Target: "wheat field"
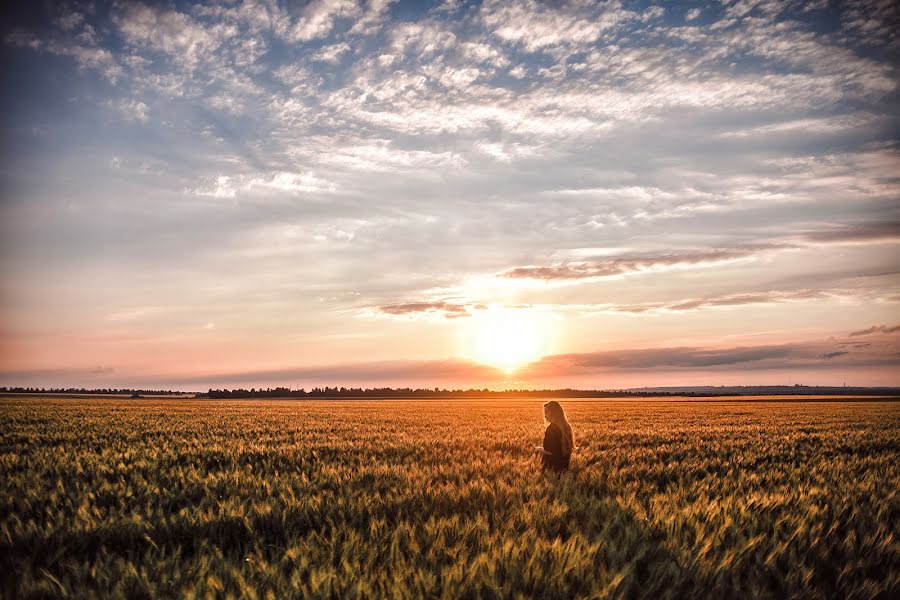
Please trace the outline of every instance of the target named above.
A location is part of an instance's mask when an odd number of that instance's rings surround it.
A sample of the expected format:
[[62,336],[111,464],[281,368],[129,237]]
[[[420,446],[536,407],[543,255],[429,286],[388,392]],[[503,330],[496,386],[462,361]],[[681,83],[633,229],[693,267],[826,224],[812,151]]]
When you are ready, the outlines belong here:
[[541,439],[544,425],[539,401],[230,401],[0,397],[0,568],[3,598],[79,597],[414,598],[738,598],[761,597],[846,598],[896,597],[900,590],[900,402],[600,400],[563,401],[578,438],[572,473],[543,476],[530,451]]

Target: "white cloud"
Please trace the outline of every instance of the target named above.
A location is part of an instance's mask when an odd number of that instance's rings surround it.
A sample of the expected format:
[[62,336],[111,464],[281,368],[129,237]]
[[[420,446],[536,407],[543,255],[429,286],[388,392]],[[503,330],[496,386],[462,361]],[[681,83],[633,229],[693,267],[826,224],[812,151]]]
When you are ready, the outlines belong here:
[[119,108],[124,116],[129,120],[144,122],[148,120],[149,107],[143,102],[135,100],[124,100],[119,103]]
[[[44,40],[34,34],[17,28],[6,36],[5,43],[14,47],[28,48],[37,51],[44,51],[58,55],[72,57],[80,69],[97,71],[109,80],[114,83],[125,73],[109,50],[94,45],[92,41],[87,41],[74,37],[54,37]],[[77,23],[73,22],[73,27],[77,27]]]
[[30,32],[19,29],[9,32],[4,40],[6,44],[13,47],[26,48],[33,50],[39,50],[44,46],[44,42],[36,35]]
[[64,31],[72,31],[79,27],[84,21],[84,16],[78,12],[67,8],[63,8],[61,14],[54,20],[59,28]]
[[53,49],[51,46],[51,51],[73,57],[81,68],[90,69],[94,69],[101,72],[109,79],[114,81],[122,74],[122,70],[116,63],[112,55],[108,50],[100,48],[74,45],[70,46],[62,45]]
[[847,4],[845,12],[841,16],[843,30],[854,37],[859,43],[870,46],[896,46],[900,36],[896,25],[900,20],[900,4],[891,0],[858,0]]
[[249,190],[258,187],[285,192],[311,192],[334,191],[334,185],[324,181],[310,172],[300,173],[279,172],[272,174],[271,178],[264,178],[258,177],[252,178],[246,183],[245,188]]
[[722,137],[731,137],[742,138],[754,136],[765,136],[775,134],[795,135],[800,134],[831,134],[855,130],[859,129],[875,122],[877,117],[871,114],[861,114],[857,113],[820,118],[804,118],[723,132]]
[[230,176],[224,175],[219,175],[196,188],[191,191],[198,196],[208,196],[218,198],[235,198],[239,193],[260,192],[268,192],[292,194],[303,193],[311,193],[334,192],[336,189],[335,185],[322,179],[311,172],[296,173],[292,172],[281,171],[267,174]]
[[364,142],[349,144],[320,155],[317,160],[322,164],[359,171],[391,172],[428,169],[457,169],[465,165],[466,161],[456,152],[433,152],[401,149],[384,140],[375,140],[369,143]]
[[529,51],[537,51],[551,46],[564,45],[578,46],[596,41],[607,31],[629,18],[636,16],[621,8],[620,2],[611,2],[603,5],[603,10],[592,13],[569,9],[567,5],[558,10],[534,0],[511,3],[498,0],[488,0],[481,6],[481,17],[487,28],[495,35],[504,41],[520,44]]
[[478,142],[475,146],[480,151],[489,156],[499,161],[509,163],[516,159],[528,157],[534,155],[537,150],[535,147],[529,147],[516,143],[508,144],[498,143]]
[[394,26],[391,30],[391,49],[401,54],[405,54],[417,60],[435,56],[457,45],[457,38],[455,34],[444,26],[434,22],[419,22],[417,23],[405,23]]
[[513,78],[521,79],[525,77],[527,73],[527,71],[523,65],[517,65],[508,72]]
[[313,55],[313,60],[335,64],[339,62],[343,54],[349,52],[351,48],[348,43],[341,43],[325,46]]
[[202,196],[208,196],[216,198],[234,198],[237,192],[232,182],[232,178],[228,176],[220,175],[206,185],[197,188],[192,191],[197,195]]
[[508,65],[510,61],[498,48],[489,44],[481,42],[466,42],[460,45],[460,49],[463,55],[468,59],[478,63],[486,63],[497,68],[502,68]]
[[239,100],[233,96],[228,94],[223,93],[217,95],[211,96],[206,99],[207,104],[211,107],[218,110],[231,113],[238,113],[244,111],[244,104]]
[[144,47],[170,56],[172,60],[189,68],[196,68],[200,62],[214,58],[214,52],[228,39],[237,35],[238,31],[234,25],[223,23],[207,26],[197,22],[188,15],[174,10],[156,8],[139,3],[129,3],[123,12],[114,19],[123,36],[130,44],[140,47]]
[[387,17],[390,6],[396,2],[396,0],[368,0],[361,16],[355,20],[355,22],[349,32],[351,34],[369,35],[373,34],[382,27]]
[[287,37],[290,41],[297,42],[309,41],[327,36],[331,31],[337,19],[359,16],[359,9],[356,3],[351,0],[312,0],[304,9],[300,17],[288,32]]

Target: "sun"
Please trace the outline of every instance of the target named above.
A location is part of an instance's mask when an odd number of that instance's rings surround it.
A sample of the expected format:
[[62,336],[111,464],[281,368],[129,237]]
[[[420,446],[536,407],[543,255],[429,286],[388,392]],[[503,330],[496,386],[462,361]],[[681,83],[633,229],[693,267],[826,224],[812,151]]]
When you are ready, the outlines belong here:
[[492,366],[509,374],[527,364],[538,360],[546,353],[548,342],[547,328],[543,318],[526,309],[490,309],[475,316],[470,320],[466,343],[468,357],[474,361]]

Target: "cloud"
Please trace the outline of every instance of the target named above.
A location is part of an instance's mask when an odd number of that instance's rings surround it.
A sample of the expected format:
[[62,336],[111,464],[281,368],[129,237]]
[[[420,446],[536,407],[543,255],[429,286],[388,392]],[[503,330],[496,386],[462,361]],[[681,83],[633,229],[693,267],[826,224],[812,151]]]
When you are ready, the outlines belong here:
[[[848,288],[810,289],[767,290],[684,299],[665,302],[661,301],[638,303],[540,303],[504,305],[508,308],[531,308],[557,314],[595,315],[620,313],[637,315],[648,314],[660,315],[716,308],[738,308],[750,305],[813,302],[833,299],[863,303],[872,300],[873,290]],[[381,305],[374,311],[363,311],[367,316],[376,316],[380,313],[395,315],[444,314],[448,317],[470,316],[472,311],[486,308],[486,304],[477,301],[473,298],[470,302],[448,302],[437,300]],[[891,333],[900,329],[880,326],[854,333],[850,337],[877,332]]]
[[858,243],[895,241],[900,241],[900,221],[888,221],[886,222],[871,222],[845,227],[837,227],[832,229],[813,232],[806,234],[806,239],[815,243]]
[[321,62],[336,64],[341,60],[342,55],[350,51],[351,47],[346,43],[340,43],[323,47],[318,52],[313,55],[313,60]]
[[[757,258],[780,250],[799,249],[817,245],[855,243],[880,243],[900,240],[900,222],[871,222],[814,231],[797,236],[790,235],[744,247],[686,251],[638,256],[620,256],[591,261],[574,261],[548,266],[531,265],[511,268],[499,273],[498,277],[514,279],[529,279],[546,281],[571,282],[678,268],[703,267],[740,260]],[[731,298],[720,298],[717,302],[721,304],[745,304],[754,302],[754,297],[744,295]],[[553,193],[567,195],[586,194],[594,197],[598,190],[561,190]],[[694,303],[705,303],[704,299],[685,303],[686,308],[695,308]],[[605,224],[591,220],[597,228]],[[772,300],[759,296],[759,302]],[[675,305],[669,308],[677,311],[680,307]]]
[[896,46],[898,35],[896,25],[900,20],[900,8],[896,2],[881,0],[861,0],[848,5],[846,10],[841,16],[842,28],[845,33],[851,35],[861,43],[868,46]]
[[655,255],[612,258],[580,263],[570,263],[546,267],[538,266],[530,266],[516,267],[500,273],[499,277],[515,279],[534,279],[546,281],[571,281],[618,276],[643,272],[690,266],[702,266],[754,257],[761,252],[771,250],[771,248],[737,248],[675,253]]
[[800,342],[772,345],[725,347],[673,347],[626,349],[549,356],[528,367],[527,377],[574,377],[578,375],[638,371],[701,371],[734,370],[744,371],[831,368],[838,359],[847,367],[869,367],[900,366],[900,359],[896,347],[884,346],[835,351],[828,347],[834,340]]
[[406,316],[427,313],[434,313],[443,314],[444,317],[449,318],[465,317],[470,315],[469,308],[465,305],[458,304],[442,301],[432,301],[430,302],[414,302],[384,305],[377,307],[377,310],[382,313],[393,316]]
[[598,11],[583,10],[575,3],[562,5],[556,10],[536,1],[528,1],[511,3],[493,0],[487,0],[481,5],[480,16],[486,27],[492,34],[505,41],[520,44],[527,50],[532,52],[559,45],[579,45],[591,43],[599,39],[603,33],[612,29],[627,18],[636,16],[621,8],[620,2],[608,2]]
[[460,154],[451,151],[437,152],[404,149],[387,140],[361,140],[358,143],[335,149],[331,152],[315,157],[316,162],[334,168],[348,169],[357,172],[365,171],[382,172],[408,172],[412,171],[445,169],[449,171],[460,169],[467,164]]
[[119,105],[120,110],[127,120],[146,122],[148,119],[149,107],[143,102],[135,100],[122,100]]
[[260,192],[270,192],[290,194],[332,192],[336,190],[334,185],[321,179],[311,172],[298,173],[284,172],[275,172],[270,174],[253,176],[242,175],[236,176],[219,175],[210,179],[205,183],[191,190],[195,195],[219,198],[234,198],[239,193]]
[[666,305],[660,308],[670,311],[679,311],[696,310],[701,308],[739,306],[751,304],[768,304],[791,301],[801,301],[818,300],[827,298],[834,293],[822,290],[801,290],[783,291],[772,290],[768,291],[754,292],[687,300]]
[[79,27],[84,21],[84,15],[68,7],[62,7],[60,13],[55,20],[56,25],[63,31],[72,31]]
[[857,130],[872,124],[878,120],[874,115],[864,113],[814,118],[803,118],[757,126],[745,129],[729,130],[720,135],[726,138],[742,138],[755,136],[794,135],[801,132],[806,133],[832,134],[847,131]]
[[272,175],[271,179],[259,178],[252,178],[245,185],[246,189],[251,189],[255,187],[260,187],[285,192],[311,192],[334,191],[334,185],[324,181],[310,172],[300,173],[279,172]]
[[363,13],[357,18],[348,33],[351,35],[371,35],[377,32],[384,24],[387,18],[389,9],[397,0],[369,0],[364,3]]
[[[98,377],[103,378],[119,374],[116,368],[103,366],[93,367],[60,368],[38,369],[0,370],[0,380],[7,386],[21,385],[26,386],[40,386],[51,387],[59,385],[68,386],[74,386],[81,385],[81,382],[90,381]],[[62,383],[47,384],[46,381],[61,381]]]
[[702,13],[702,9],[698,8],[692,8],[687,11],[685,15],[685,21],[692,21],[698,18]]
[[529,147],[516,143],[508,144],[484,142],[478,142],[474,145],[478,150],[491,157],[501,162],[507,163],[534,155],[538,150],[533,147]]
[[327,36],[331,31],[337,19],[359,16],[359,9],[355,1],[349,0],[314,0],[305,6],[300,16],[289,32],[287,38],[293,42],[304,42]]
[[701,348],[681,347],[621,350],[551,356],[540,361],[536,368],[542,370],[599,370],[622,369],[679,368],[704,368],[740,365],[773,359],[786,359],[796,354],[796,349],[789,345],[725,348]]
[[208,185],[199,187],[193,190],[196,195],[203,196],[208,196],[216,198],[234,198],[237,192],[232,182],[232,178],[228,176],[219,175]]
[[391,43],[390,49],[402,55],[413,55],[420,60],[424,57],[429,57],[446,51],[454,47],[457,42],[457,36],[441,23],[434,21],[425,21],[421,22],[407,22],[396,24],[390,31]]
[[503,379],[503,373],[491,367],[463,360],[450,359],[421,361],[411,360],[383,361],[263,370],[234,373],[211,373],[176,377],[173,382],[186,387],[201,385],[224,386],[254,382],[258,385],[274,385],[285,382],[307,386],[312,382],[328,382],[332,385],[341,385],[347,383],[360,383],[364,385],[375,385],[385,382],[391,382],[395,385],[414,384],[420,382],[453,381],[468,381],[472,382]]
[[195,68],[199,63],[212,57],[214,52],[229,38],[238,34],[237,28],[229,24],[221,23],[209,26],[205,26],[184,13],[173,10],[148,6],[138,2],[131,2],[126,4],[123,12],[113,18],[125,40],[134,46],[147,48],[169,56],[172,60],[189,68]]
[[[97,71],[112,83],[116,83],[126,72],[117,61],[111,51],[105,48],[98,47],[92,35],[73,35],[55,36],[43,39],[33,33],[19,29],[15,29],[6,35],[4,41],[9,46],[29,49],[72,58],[81,70],[88,70]],[[84,26],[86,31],[92,31],[88,26]]]
[[851,337],[855,337],[869,335],[877,333],[888,334],[895,333],[900,331],[900,325],[890,326],[880,325],[876,325],[866,329],[855,331],[849,334]]

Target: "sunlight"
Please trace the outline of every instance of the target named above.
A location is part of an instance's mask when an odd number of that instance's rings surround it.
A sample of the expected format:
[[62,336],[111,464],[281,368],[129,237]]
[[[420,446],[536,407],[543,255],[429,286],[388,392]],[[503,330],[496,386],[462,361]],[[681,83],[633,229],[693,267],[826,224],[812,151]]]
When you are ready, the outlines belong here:
[[541,358],[548,350],[548,331],[543,316],[524,309],[491,309],[473,317],[469,325],[466,337],[466,355],[472,360],[495,367],[509,373]]

